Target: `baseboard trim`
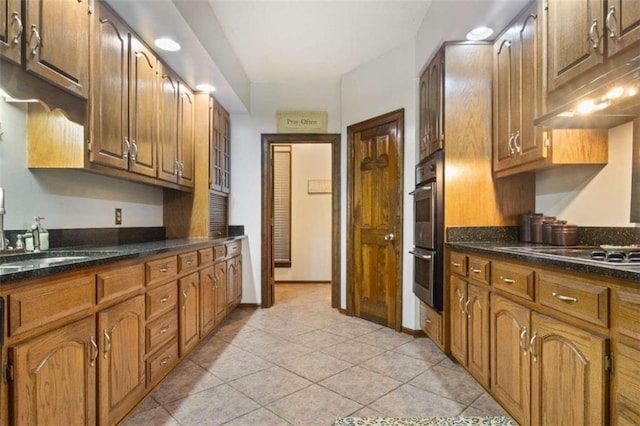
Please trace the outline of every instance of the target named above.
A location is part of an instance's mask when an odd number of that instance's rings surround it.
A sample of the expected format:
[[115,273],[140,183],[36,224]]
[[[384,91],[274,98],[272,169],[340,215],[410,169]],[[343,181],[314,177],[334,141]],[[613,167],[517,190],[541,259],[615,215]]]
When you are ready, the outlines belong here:
[[427,337],[427,336],[422,329],[418,330],[415,330],[404,327],[402,327],[402,332],[410,335],[417,338],[422,337]]
[[257,303],[240,303],[238,306],[238,308],[247,308],[256,309],[261,307],[261,304]]
[[289,281],[275,281],[274,284],[331,284],[331,281],[313,281],[295,280],[291,280]]

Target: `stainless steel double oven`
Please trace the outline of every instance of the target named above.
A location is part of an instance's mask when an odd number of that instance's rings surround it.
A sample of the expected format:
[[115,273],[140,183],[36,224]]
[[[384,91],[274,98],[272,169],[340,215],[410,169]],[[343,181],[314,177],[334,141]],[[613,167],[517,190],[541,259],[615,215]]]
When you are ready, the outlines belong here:
[[442,269],[443,265],[444,231],[443,222],[444,218],[443,199],[443,151],[438,151],[416,165],[416,189],[410,193],[414,199],[414,248],[410,252],[414,257],[413,280],[413,290],[415,295],[424,302],[438,311],[442,311],[443,303],[443,278]]

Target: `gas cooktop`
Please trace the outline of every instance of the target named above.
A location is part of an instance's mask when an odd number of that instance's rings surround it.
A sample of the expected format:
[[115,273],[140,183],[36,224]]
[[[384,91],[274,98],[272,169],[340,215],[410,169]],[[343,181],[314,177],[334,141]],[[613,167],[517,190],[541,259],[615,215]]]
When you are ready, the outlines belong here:
[[612,266],[633,266],[640,267],[640,246],[622,246],[603,245],[586,247],[581,246],[561,247],[539,246],[522,246],[496,247],[496,250],[525,254],[529,253],[554,258],[559,258],[567,260],[575,260],[592,264],[604,264]]

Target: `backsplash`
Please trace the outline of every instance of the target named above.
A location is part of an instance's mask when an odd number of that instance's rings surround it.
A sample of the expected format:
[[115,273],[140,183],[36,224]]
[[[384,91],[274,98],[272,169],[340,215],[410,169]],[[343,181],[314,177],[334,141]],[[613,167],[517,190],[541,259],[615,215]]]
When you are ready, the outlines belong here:
[[[125,244],[133,244],[163,240],[165,239],[166,233],[164,227],[133,227],[129,228],[95,228],[73,229],[48,229],[50,249],[74,247],[82,247],[86,246],[97,247],[111,246]],[[10,241],[10,245],[14,246],[17,239],[17,235],[26,232],[23,230],[8,230],[5,235]]]

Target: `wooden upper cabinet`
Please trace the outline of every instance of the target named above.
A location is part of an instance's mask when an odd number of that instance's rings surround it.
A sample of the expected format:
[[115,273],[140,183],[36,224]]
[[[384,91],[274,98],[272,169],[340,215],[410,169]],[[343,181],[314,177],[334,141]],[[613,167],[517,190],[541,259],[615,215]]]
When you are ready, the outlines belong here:
[[418,161],[422,161],[428,157],[427,132],[427,101],[428,69],[420,76],[419,85],[419,142],[418,140],[419,150]]
[[25,65],[27,70],[56,85],[82,98],[87,98],[88,94],[89,72],[89,36],[91,0],[60,0],[56,1],[40,0],[27,0],[25,4],[26,15],[24,20],[25,54]]
[[494,156],[493,161],[494,171],[500,171],[546,157],[546,150],[541,131],[533,125],[534,119],[542,113],[542,66],[540,21],[536,3],[534,2],[522,11],[511,26],[498,39],[494,44],[494,86],[493,90],[494,108]]
[[156,149],[158,143],[157,105],[158,99],[158,75],[159,63],[154,53],[133,35],[130,35],[129,74],[129,136],[130,148],[129,155],[130,171],[155,178],[157,172]]
[[607,56],[611,57],[624,50],[640,42],[640,3],[636,0],[609,0],[605,23],[606,27],[605,34],[607,41]]
[[195,108],[195,102],[194,95],[186,85],[179,83],[179,90],[178,127],[178,144],[177,149],[178,155],[177,160],[179,164],[178,179],[179,184],[190,187],[194,187],[194,151],[195,137],[194,130]]
[[0,57],[19,64],[21,61],[21,40],[24,34],[23,27],[23,19],[21,11],[21,5],[20,0],[0,0]]
[[211,134],[211,189],[227,194],[230,192],[230,157],[231,135],[230,120],[228,112],[216,101],[214,101],[211,120],[213,124]]
[[93,317],[83,319],[9,348],[9,353],[14,365],[14,379],[12,383],[11,399],[13,419],[14,424],[34,425],[38,424],[47,425],[61,424],[72,425],[96,425],[96,363],[98,356],[95,335],[95,321]]
[[159,110],[160,114],[159,123],[159,159],[158,178],[173,182],[177,180],[178,169],[177,158],[178,117],[177,113],[179,94],[179,90],[177,77],[167,70],[163,69],[161,73],[159,96]]
[[[605,22],[604,7],[604,0],[547,0],[546,17],[547,61],[547,84],[548,91],[552,91],[599,65],[603,62]],[[633,4],[634,0],[628,1]]]
[[444,127],[443,123],[444,119],[443,91],[444,79],[444,65],[445,57],[442,49],[432,60],[427,70],[427,92],[426,115],[426,141],[428,148],[428,156],[444,147]]
[[91,143],[89,159],[93,163],[133,172],[152,177],[156,177],[157,112],[158,62],[152,51],[137,39],[123,22],[104,5],[98,2],[97,17],[94,21],[92,32],[92,95],[90,99],[91,109]]

